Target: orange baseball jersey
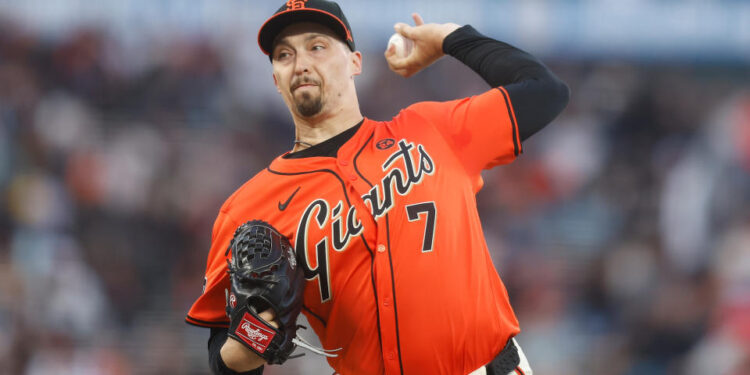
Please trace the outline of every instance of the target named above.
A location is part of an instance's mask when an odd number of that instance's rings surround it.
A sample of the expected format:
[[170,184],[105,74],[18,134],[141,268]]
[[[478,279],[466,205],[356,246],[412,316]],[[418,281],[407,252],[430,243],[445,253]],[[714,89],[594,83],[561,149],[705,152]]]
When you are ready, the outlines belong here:
[[520,330],[504,287],[490,258],[478,215],[475,196],[482,186],[480,170],[513,161],[520,151],[520,141],[509,97],[504,88],[496,88],[477,96],[448,102],[421,102],[404,109],[390,121],[382,122],[365,119],[354,136],[341,146],[336,157],[314,157],[295,159],[279,157],[235,192],[222,207],[214,226],[204,291],[191,308],[186,321],[205,327],[223,327],[229,325],[225,310],[225,289],[229,288],[225,253],[236,227],[249,220],[257,219],[269,222],[292,241],[307,278],[303,312],[326,349],[344,348],[327,361],[340,374],[466,374],[490,362]]

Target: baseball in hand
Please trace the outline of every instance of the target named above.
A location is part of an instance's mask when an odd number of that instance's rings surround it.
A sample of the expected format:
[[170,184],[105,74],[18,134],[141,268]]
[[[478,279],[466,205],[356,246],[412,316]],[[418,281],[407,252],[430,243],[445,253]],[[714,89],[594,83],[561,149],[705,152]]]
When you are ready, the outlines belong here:
[[403,37],[400,33],[395,33],[389,38],[387,49],[391,49],[391,45],[395,45],[395,55],[400,58],[406,57],[410,54],[412,50],[414,45],[414,41],[410,39]]

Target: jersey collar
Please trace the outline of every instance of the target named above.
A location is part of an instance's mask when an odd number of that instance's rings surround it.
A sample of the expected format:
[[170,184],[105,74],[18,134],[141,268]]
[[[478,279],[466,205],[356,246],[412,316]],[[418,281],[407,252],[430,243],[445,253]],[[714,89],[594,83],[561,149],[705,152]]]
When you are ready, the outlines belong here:
[[324,156],[313,156],[301,158],[286,158],[291,152],[287,152],[275,158],[268,167],[275,172],[288,173],[295,173],[334,168],[337,162],[342,161],[350,162],[364,141],[366,141],[373,130],[374,121],[364,118],[360,124],[358,130],[347,140],[341,145],[336,153],[336,157]]

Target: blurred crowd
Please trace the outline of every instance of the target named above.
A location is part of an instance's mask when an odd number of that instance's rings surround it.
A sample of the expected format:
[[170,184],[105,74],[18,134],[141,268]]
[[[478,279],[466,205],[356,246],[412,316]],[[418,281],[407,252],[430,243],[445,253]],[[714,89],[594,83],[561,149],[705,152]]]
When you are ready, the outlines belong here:
[[[219,42],[209,37],[174,35],[135,49],[99,28],[79,28],[60,35],[38,35],[2,19],[0,33],[0,374],[206,374],[206,330],[185,325],[183,316],[201,290],[212,223],[224,198],[269,161],[292,146],[293,126],[272,86],[269,69],[244,69],[234,40]],[[750,374],[750,68],[746,66],[677,63],[644,65],[629,61],[546,61],[572,88],[571,104],[559,119],[524,144],[524,153],[514,164],[485,172],[485,186],[478,198],[487,238],[497,269],[506,284],[523,329],[519,339],[537,374]],[[357,82],[364,115],[383,120],[414,101],[454,99],[483,91],[487,86],[469,70],[448,59],[406,81],[387,71],[380,51],[365,51],[365,73]],[[271,374],[329,373],[321,359],[306,357],[266,371]],[[258,53],[249,37],[250,51]]]

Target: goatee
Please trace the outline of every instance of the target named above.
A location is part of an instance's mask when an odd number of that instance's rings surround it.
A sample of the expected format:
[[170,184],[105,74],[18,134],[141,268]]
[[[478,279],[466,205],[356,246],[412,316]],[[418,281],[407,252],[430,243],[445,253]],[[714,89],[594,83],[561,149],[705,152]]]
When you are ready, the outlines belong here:
[[303,116],[306,117],[311,117],[317,114],[321,111],[322,107],[322,103],[320,95],[314,97],[308,93],[303,93],[301,99],[296,102],[297,111]]

